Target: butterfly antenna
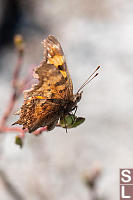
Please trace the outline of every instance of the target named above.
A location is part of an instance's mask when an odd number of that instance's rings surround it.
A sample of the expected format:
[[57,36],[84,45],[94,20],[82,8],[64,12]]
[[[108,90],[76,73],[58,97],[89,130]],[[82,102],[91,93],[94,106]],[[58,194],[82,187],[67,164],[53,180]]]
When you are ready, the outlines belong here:
[[77,92],[78,94],[80,90],[84,88],[82,87],[84,87],[95,78],[98,74],[99,73],[95,73],[99,70],[100,66],[98,66],[95,70],[89,77],[81,86]]

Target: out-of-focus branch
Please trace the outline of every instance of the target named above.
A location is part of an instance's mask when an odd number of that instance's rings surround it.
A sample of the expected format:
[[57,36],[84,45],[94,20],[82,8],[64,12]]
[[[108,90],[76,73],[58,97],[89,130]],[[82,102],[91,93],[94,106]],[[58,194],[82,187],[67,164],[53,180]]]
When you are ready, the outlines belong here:
[[13,78],[12,85],[13,89],[16,90],[18,89],[18,84],[19,74],[21,70],[22,66],[24,51],[24,44],[23,39],[21,35],[16,35],[14,39],[14,41],[17,51],[18,57],[15,69],[13,74]]
[[7,176],[3,170],[0,170],[0,176],[1,180],[3,183],[8,193],[12,196],[14,200],[24,200],[24,198],[22,196],[9,180]]
[[5,112],[3,115],[3,116],[0,122],[0,132],[4,131],[3,130],[3,127],[5,127],[6,122],[12,111],[16,102],[16,100],[20,94],[19,95],[18,88],[18,83],[19,75],[22,65],[23,58],[24,52],[24,47],[23,40],[22,36],[18,35],[16,35],[14,39],[14,41],[17,51],[18,56],[16,65],[14,70],[12,84],[12,93],[10,98],[9,103]]
[[11,96],[9,103],[5,112],[1,120],[0,125],[0,132],[1,132],[6,123],[7,120],[15,104],[16,98],[16,93],[13,92],[13,94]]
[[[15,138],[21,143],[22,143],[21,139],[23,139],[25,135],[26,131],[27,132],[29,131],[26,129],[23,130],[22,128],[16,127],[7,126],[6,123],[15,105],[16,101],[20,96],[22,94],[23,90],[27,89],[27,86],[29,86],[30,78],[33,71],[33,68],[30,68],[28,76],[27,76],[22,80],[20,82],[19,77],[19,75],[22,68],[23,59],[24,55],[24,44],[23,39],[21,35],[16,35],[14,38],[14,42],[17,52],[17,56],[18,54],[16,65],[13,74],[12,85],[11,83],[12,88],[12,92],[11,96],[9,100],[9,103],[0,121],[0,133],[11,132],[17,132],[20,134]],[[32,133],[35,135],[38,135],[47,130],[47,128],[46,127],[42,127]]]
[[20,94],[19,95],[18,88],[18,83],[19,75],[22,65],[23,58],[24,52],[24,47],[23,40],[22,36],[18,35],[16,35],[14,39],[14,41],[17,51],[18,56],[16,65],[14,70],[12,84],[12,93],[10,98],[9,103],[5,112],[3,115],[3,116],[0,122],[0,130],[1,132],[3,128],[1,127],[4,127],[9,116],[13,109],[16,102],[16,100]]
[[84,173],[82,179],[83,177],[84,182],[91,194],[91,199],[94,200],[99,200],[97,193],[97,186],[96,188],[97,184],[97,180],[101,174],[101,170],[102,171],[100,164],[99,166],[99,163],[95,163],[91,170],[88,172],[86,172]]
[[33,132],[34,135],[40,135],[43,131],[47,131],[47,127],[45,126],[46,127],[42,127]]

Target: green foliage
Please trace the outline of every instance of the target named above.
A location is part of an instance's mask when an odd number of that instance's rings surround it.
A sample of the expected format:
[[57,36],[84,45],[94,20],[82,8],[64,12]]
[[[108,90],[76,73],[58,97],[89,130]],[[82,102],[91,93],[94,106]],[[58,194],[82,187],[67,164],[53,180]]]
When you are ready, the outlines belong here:
[[72,114],[69,114],[67,115],[63,118],[60,119],[59,125],[64,128],[66,127],[69,128],[74,128],[78,126],[84,122],[85,120],[86,119],[82,117],[78,117]]
[[23,142],[21,138],[19,137],[21,136],[16,136],[15,140],[15,144],[19,145],[21,149],[23,146]]

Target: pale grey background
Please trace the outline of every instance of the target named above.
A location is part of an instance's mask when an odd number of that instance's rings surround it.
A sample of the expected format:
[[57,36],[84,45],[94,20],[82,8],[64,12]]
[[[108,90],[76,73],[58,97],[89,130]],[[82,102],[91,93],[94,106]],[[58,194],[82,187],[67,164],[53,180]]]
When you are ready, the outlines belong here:
[[[86,118],[85,123],[75,129],[70,129],[67,135],[64,129],[57,128],[51,132],[44,132],[41,136],[37,137],[31,135],[27,135],[23,150],[19,149],[14,143],[15,134],[11,133],[7,134],[1,134],[0,139],[0,169],[4,170],[12,183],[21,194],[25,200],[40,200],[44,199],[61,200],[86,200],[90,199],[87,189],[81,180],[81,176],[84,171],[89,171],[96,162],[102,167],[102,173],[97,183],[97,190],[99,199],[115,200],[119,199],[119,168],[133,168],[133,95],[132,91],[133,79],[133,4],[132,0],[105,0],[101,1],[95,0],[75,0],[71,1],[57,0],[36,1],[29,1],[32,5],[34,9],[30,11],[23,6],[26,17],[27,23],[23,23],[19,31],[24,35],[26,42],[26,50],[25,54],[23,76],[29,67],[33,65],[38,65],[41,60],[43,53],[43,49],[40,42],[49,34],[55,35],[61,43],[65,53],[70,73],[73,81],[75,92],[91,73],[98,65],[102,66],[98,77],[84,89],[83,98],[79,104],[77,114]],[[10,83],[12,76],[12,72],[16,59],[16,55],[12,46],[6,46],[2,51],[0,55],[1,64],[0,79],[0,91],[1,95],[0,116],[6,107],[11,93]],[[0,199],[5,200],[14,199],[8,193],[0,178]],[[33,22],[37,24],[40,30],[36,27],[31,28],[26,24]],[[16,117],[10,116],[9,124],[15,121]],[[22,99],[15,108],[21,105]]]

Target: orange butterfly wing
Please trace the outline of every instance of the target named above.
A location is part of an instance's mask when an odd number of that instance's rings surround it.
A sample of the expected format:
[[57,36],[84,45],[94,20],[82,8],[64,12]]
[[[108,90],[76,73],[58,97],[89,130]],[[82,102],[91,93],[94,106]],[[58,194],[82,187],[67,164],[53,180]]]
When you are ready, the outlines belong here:
[[38,84],[34,85],[31,89],[24,92],[24,103],[20,110],[20,117],[18,121],[13,124],[18,124],[23,125],[23,129],[28,128],[29,132],[35,131],[38,128],[42,126],[47,126],[48,130],[50,130],[54,128],[62,114],[62,109],[65,104],[65,102],[70,100],[73,96],[73,88],[72,81],[69,74],[66,64],[64,54],[60,44],[54,36],[49,36],[43,41],[44,47],[44,58],[42,63],[35,69],[34,76],[36,78],[39,80]]

